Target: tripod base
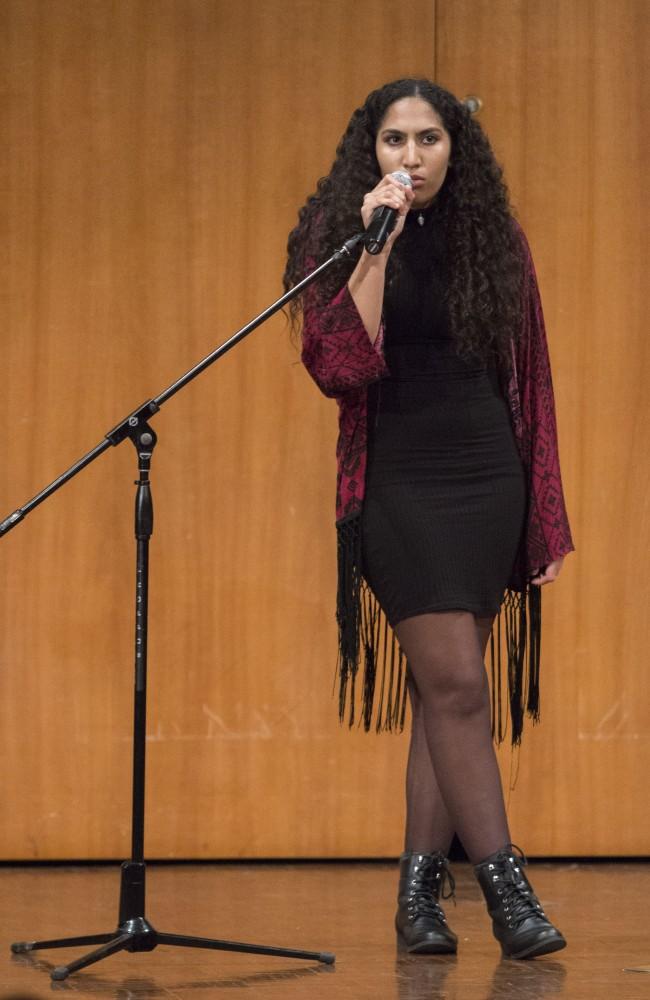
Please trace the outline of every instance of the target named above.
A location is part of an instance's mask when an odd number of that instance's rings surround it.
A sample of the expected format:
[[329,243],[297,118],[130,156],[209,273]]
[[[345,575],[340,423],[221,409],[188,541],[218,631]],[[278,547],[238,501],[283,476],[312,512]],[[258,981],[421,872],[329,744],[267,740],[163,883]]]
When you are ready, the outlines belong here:
[[[18,942],[11,945],[11,951],[17,955],[42,949],[79,946],[95,944],[99,947],[66,965],[57,966],[51,973],[52,980],[58,981],[65,980],[70,974],[121,951],[139,952],[152,951],[160,944],[175,946],[239,952],[302,959],[331,964],[335,963],[335,955],[328,952],[314,952],[192,936],[159,932],[144,918],[145,864],[136,862],[124,862],[122,866],[122,874],[120,904],[120,920],[117,930],[113,933],[28,942]],[[140,910],[138,915],[133,915],[136,909]]]

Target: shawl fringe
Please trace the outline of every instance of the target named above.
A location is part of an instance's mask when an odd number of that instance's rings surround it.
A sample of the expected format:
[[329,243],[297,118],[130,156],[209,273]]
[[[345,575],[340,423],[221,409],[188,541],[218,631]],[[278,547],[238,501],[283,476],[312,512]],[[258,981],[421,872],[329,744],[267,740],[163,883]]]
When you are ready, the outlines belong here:
[[[361,541],[360,518],[358,514],[337,523],[338,584],[337,593],[337,617],[339,641],[337,672],[339,683],[339,719],[352,727],[358,716],[366,731],[370,730],[375,716],[375,731],[402,731],[404,724],[406,709],[406,660],[384,614],[361,573]],[[359,694],[359,670],[363,669]]]
[[[408,665],[385,615],[363,577],[361,567],[361,519],[358,513],[337,522],[338,587],[336,612],[339,642],[337,672],[340,722],[362,725],[366,731],[403,731],[407,698],[406,672]],[[537,723],[540,717],[540,699],[539,680],[541,625],[541,588],[527,585],[524,590],[506,589],[499,614],[495,618],[489,644],[491,683],[492,733],[496,743],[504,742],[509,722],[512,745],[520,744],[526,713]]]

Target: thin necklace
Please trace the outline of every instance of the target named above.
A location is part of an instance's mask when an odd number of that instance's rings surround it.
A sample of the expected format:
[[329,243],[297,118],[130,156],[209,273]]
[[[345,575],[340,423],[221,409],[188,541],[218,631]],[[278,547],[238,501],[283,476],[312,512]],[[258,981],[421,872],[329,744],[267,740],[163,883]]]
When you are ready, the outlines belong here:
[[422,210],[421,212],[421,209],[417,217],[417,221],[420,226],[424,226],[425,222],[425,218]]

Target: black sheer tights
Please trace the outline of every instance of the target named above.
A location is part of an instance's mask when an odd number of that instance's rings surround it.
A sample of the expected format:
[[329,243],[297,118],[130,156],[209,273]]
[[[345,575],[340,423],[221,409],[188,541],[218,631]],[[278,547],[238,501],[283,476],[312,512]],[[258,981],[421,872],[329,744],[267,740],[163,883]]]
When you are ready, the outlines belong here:
[[489,689],[483,659],[492,624],[492,618],[477,618],[470,612],[450,611],[420,615],[401,621],[394,629],[409,663],[409,692],[412,710],[412,730],[406,782],[407,812],[405,850],[426,853],[440,851],[447,854],[455,831],[474,865],[510,841],[500,778],[491,733]]

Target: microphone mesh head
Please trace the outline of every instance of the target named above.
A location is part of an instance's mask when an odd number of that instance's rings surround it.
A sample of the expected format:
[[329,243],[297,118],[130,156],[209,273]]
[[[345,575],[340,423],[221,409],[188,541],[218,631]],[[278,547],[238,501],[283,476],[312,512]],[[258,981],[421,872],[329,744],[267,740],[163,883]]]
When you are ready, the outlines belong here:
[[390,175],[392,176],[406,187],[412,188],[413,184],[411,178],[407,172],[401,171],[395,171]]
[[483,103],[480,98],[472,95],[469,95],[461,102],[472,115],[478,114],[482,110]]

